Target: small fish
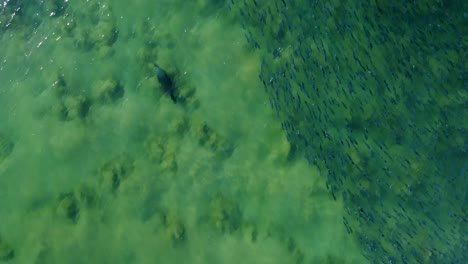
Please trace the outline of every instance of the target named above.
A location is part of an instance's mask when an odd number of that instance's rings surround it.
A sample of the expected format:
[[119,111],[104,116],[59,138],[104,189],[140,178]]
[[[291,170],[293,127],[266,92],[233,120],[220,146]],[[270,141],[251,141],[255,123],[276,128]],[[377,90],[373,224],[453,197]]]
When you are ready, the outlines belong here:
[[168,93],[174,103],[178,102],[177,101],[176,90],[170,77],[166,72],[165,70],[164,70],[156,64],[154,62],[154,68],[155,68],[158,80],[162,86],[163,90],[167,93]]

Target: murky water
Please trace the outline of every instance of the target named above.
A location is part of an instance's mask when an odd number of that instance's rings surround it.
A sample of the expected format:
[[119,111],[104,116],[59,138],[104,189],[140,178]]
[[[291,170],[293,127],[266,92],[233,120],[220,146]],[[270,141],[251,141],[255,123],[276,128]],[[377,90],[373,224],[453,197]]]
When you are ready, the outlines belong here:
[[[345,216],[350,205],[340,197],[335,201],[327,186],[327,174],[306,159],[304,151],[282,123],[285,115],[271,107],[271,93],[264,92],[265,63],[270,53],[252,19],[242,19],[237,8],[247,12],[247,6],[229,1],[131,1],[110,0],[106,1],[19,1],[9,0],[0,9],[0,262],[13,263],[302,263],[368,263],[369,259],[364,258],[361,237],[348,233]],[[154,68],[155,63],[165,71],[173,84],[174,99],[161,85]],[[262,39],[260,48],[254,48],[253,39]],[[457,143],[463,145],[466,139],[459,136]],[[273,69],[279,62],[267,61]],[[466,93],[459,89],[461,98],[466,99]],[[286,31],[286,38],[297,37]],[[296,113],[295,121],[305,117]],[[274,28],[277,21],[269,21]],[[255,1],[246,1],[253,7]]]

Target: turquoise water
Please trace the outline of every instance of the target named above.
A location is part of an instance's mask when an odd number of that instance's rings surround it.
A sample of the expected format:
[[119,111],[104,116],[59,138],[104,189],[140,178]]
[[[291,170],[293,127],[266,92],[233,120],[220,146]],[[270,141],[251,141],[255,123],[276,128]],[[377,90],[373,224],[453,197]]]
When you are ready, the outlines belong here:
[[[207,1],[132,1],[70,2],[47,1],[43,4],[10,1],[1,14],[0,67],[0,242],[0,262],[15,263],[240,263],[281,263],[364,263],[358,248],[343,226],[341,203],[333,201],[325,186],[325,179],[303,159],[291,156],[290,145],[284,135],[258,79],[261,61],[259,52],[251,49],[245,39],[243,30],[228,10]],[[183,102],[176,104],[161,90],[151,63],[157,63],[173,76]],[[20,11],[11,10],[17,4]],[[8,26],[12,13],[16,14]]]

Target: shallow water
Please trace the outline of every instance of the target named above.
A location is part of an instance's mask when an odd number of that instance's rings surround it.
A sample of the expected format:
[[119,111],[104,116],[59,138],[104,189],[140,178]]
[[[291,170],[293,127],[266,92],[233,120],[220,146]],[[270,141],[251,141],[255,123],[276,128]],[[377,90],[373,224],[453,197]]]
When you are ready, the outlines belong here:
[[[292,150],[270,105],[259,78],[262,54],[248,45],[242,29],[230,12],[207,1],[133,1],[130,7],[126,1],[111,0],[98,3],[71,1],[65,5],[39,4],[22,4],[9,26],[0,32],[0,212],[0,261],[11,263],[156,263],[239,263],[239,258],[245,263],[365,263],[356,243],[347,233],[343,223],[341,202],[333,200],[317,170]],[[157,63],[173,76],[182,102],[174,104],[159,85],[151,63]],[[0,22],[8,21],[12,12],[4,9]]]

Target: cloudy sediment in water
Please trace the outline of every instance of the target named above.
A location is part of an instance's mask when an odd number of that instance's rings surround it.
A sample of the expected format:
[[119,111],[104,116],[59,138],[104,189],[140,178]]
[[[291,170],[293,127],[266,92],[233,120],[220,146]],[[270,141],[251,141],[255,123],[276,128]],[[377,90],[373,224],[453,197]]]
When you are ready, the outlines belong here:
[[[0,189],[0,263],[212,263],[398,263],[461,263],[466,253],[466,138],[466,85],[464,80],[466,39],[463,33],[463,3],[432,1],[422,3],[392,2],[358,3],[298,1],[132,1],[53,1],[31,2],[9,0],[0,7]],[[168,75],[159,78],[155,65]]]

